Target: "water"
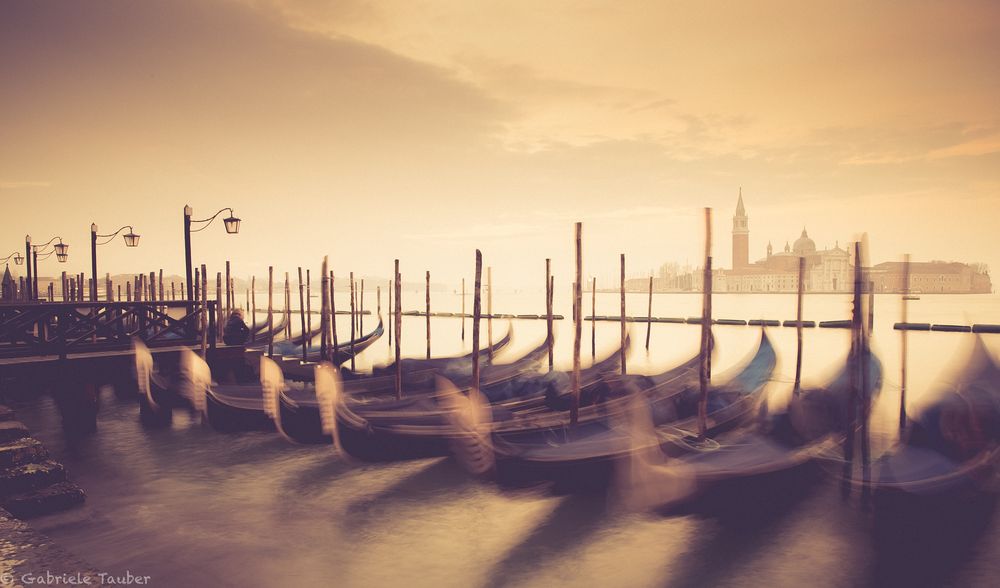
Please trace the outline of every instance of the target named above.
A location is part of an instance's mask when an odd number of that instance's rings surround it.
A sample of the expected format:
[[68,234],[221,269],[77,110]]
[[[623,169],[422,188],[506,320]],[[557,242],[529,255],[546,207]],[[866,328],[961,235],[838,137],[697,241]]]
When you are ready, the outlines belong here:
[[[16,405],[19,416],[89,494],[85,507],[33,520],[31,524],[102,571],[152,575],[154,585],[215,586],[537,586],[570,585],[637,586],[884,585],[892,576],[873,553],[869,518],[840,499],[834,484],[820,483],[785,499],[787,507],[745,523],[691,516],[664,516],[620,513],[601,498],[506,492],[468,476],[448,459],[372,465],[337,461],[330,447],[291,445],[272,433],[220,434],[178,412],[170,430],[148,431],[139,426],[136,404],[104,391],[96,436],[70,443],[62,435],[57,411],[49,397],[28,395]],[[876,297],[874,344],[885,364],[887,382],[873,413],[874,453],[892,443],[899,398],[899,366],[898,297]],[[973,337],[955,333],[910,333],[910,400],[918,406],[960,358]],[[658,371],[697,352],[699,326],[653,324],[650,354],[644,350],[645,325],[632,325],[633,346],[627,362],[633,371]],[[945,323],[1000,322],[1000,296],[927,296],[910,303],[910,320]],[[944,570],[942,578],[955,585],[991,585],[1000,572],[1000,530],[994,520],[974,549],[965,554],[961,568]],[[818,383],[842,365],[849,337],[844,330],[806,329],[803,368],[806,383]],[[719,295],[714,299],[715,317],[794,319],[794,295]],[[720,378],[742,361],[760,334],[755,327],[717,327],[718,355],[713,365]],[[768,392],[775,403],[787,394],[794,374],[795,329],[780,328],[769,331],[779,352],[778,372]],[[432,319],[434,355],[464,352],[471,347],[471,324],[466,320],[466,339],[460,340],[460,318]],[[817,294],[806,298],[805,318],[818,321],[848,318],[849,297]],[[700,312],[700,295],[654,295],[654,316],[697,316]],[[497,293],[493,310],[508,313],[539,313],[543,294]],[[498,361],[535,346],[544,336],[545,321],[515,321],[515,341]],[[405,317],[403,355],[421,357],[425,351],[424,318]],[[556,365],[568,367],[572,345],[570,322],[557,322]],[[598,358],[617,347],[618,323],[596,324]],[[385,361],[390,349],[383,339],[358,359],[362,366]],[[433,311],[460,311],[460,296],[434,293]],[[618,314],[618,295],[598,294],[597,314]],[[628,295],[628,314],[645,315],[646,295]],[[404,308],[423,307],[423,292],[404,295]],[[583,327],[585,359],[590,355],[590,324]],[[1000,351],[1000,335],[985,335],[992,352]],[[494,339],[503,335],[507,321],[494,321]],[[557,296],[557,313],[571,315]],[[376,323],[372,317],[364,322],[366,332]],[[341,338],[348,320],[340,317]],[[589,294],[583,310],[590,314]]]

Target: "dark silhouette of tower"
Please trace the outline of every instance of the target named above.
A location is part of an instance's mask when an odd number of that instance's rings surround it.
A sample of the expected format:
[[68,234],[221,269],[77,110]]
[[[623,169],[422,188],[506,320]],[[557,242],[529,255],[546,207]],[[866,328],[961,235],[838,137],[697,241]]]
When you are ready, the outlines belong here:
[[733,218],[732,243],[732,249],[733,269],[745,268],[749,266],[749,236],[748,219],[742,198],[742,189],[740,188],[739,198],[735,214]]

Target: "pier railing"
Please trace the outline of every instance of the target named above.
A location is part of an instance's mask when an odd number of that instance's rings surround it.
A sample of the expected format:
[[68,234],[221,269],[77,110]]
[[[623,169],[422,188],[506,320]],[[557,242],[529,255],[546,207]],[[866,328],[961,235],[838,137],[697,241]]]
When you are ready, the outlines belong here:
[[[73,302],[0,305],[0,358],[14,358],[57,355],[64,358],[69,354],[119,350],[129,348],[133,337],[138,337],[149,346],[195,345],[201,343],[201,304],[184,301],[154,301],[150,302]],[[216,300],[207,303],[206,337],[208,344],[214,346],[216,342]]]

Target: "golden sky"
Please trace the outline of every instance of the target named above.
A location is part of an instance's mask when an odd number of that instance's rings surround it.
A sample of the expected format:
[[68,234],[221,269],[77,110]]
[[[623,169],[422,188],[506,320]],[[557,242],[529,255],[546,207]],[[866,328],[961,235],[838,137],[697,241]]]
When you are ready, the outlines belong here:
[[220,225],[194,236],[195,259],[216,272],[229,257],[238,276],[318,264],[325,253],[339,274],[391,275],[392,258],[401,257],[404,276],[417,281],[428,268],[437,282],[471,275],[474,248],[481,247],[499,285],[542,287],[545,257],[553,257],[557,279],[568,282],[573,220],[584,220],[586,272],[615,276],[620,251],[628,255],[630,276],[669,261],[698,263],[702,242],[701,207],[715,208],[715,264],[729,267],[731,217],[741,185],[750,217],[751,258],[762,257],[768,240],[779,250],[806,226],[820,248],[869,232],[874,261],[900,258],[982,261],[1000,268],[996,225],[1000,204],[1000,5],[994,1],[775,2],[478,1],[162,0],[0,0],[0,229],[6,249],[22,248],[25,232],[42,241],[58,233],[71,247],[70,264],[43,261],[41,274],[89,270],[89,224],[97,221],[103,233],[131,223],[142,236],[140,248],[127,250],[120,242],[100,248],[101,272],[183,271],[182,207],[190,202],[199,218],[231,205],[244,220],[242,234],[228,238]]

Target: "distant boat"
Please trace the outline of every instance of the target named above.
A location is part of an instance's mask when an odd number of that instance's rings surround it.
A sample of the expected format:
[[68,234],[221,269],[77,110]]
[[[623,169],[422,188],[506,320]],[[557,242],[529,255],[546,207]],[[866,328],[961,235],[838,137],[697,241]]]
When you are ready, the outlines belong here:
[[913,294],[903,295],[903,300],[920,300],[920,296],[918,295]]

